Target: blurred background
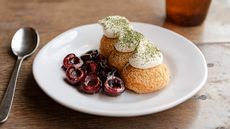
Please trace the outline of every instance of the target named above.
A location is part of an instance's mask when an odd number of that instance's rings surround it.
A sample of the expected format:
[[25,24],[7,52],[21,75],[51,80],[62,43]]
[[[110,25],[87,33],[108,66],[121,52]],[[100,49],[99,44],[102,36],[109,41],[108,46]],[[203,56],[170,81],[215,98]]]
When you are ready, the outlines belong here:
[[[97,20],[109,15],[121,15],[127,17],[131,21],[148,23],[158,25],[170,29],[183,35],[191,40],[195,42],[210,42],[214,41],[219,42],[225,42],[230,40],[230,13],[228,13],[230,10],[230,0],[212,0],[208,14],[206,19],[203,24],[198,26],[192,27],[184,27],[172,24],[171,22],[165,21],[166,13],[165,0],[99,0],[95,1],[89,0],[20,0],[20,2],[16,0],[0,0],[0,35],[6,35],[14,33],[14,31],[22,26],[31,26],[37,28],[41,34],[41,42],[43,43],[48,41],[55,36],[60,33],[68,29],[82,25],[87,24],[93,23],[97,22]],[[9,38],[7,37],[0,37],[1,42]]]

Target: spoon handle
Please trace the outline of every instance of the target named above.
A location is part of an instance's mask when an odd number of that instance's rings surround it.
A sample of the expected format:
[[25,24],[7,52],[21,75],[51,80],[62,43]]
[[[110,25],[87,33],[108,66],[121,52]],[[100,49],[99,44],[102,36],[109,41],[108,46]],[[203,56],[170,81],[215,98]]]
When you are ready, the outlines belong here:
[[2,123],[6,121],[9,115],[9,114],[13,100],[16,87],[16,84],[19,71],[21,65],[24,58],[22,57],[18,57],[17,61],[15,65],[14,70],[11,76],[11,78],[6,91],[3,98],[1,103],[0,106],[0,123]]

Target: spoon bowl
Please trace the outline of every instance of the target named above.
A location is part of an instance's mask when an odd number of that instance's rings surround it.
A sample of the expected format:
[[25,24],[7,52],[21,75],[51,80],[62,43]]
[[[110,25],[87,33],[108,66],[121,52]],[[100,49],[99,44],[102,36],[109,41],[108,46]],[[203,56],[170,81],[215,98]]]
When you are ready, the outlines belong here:
[[12,39],[11,48],[13,52],[16,56],[23,57],[27,57],[31,55],[36,49],[38,47],[39,39],[37,31],[32,28],[28,27],[23,27],[25,28],[20,28],[15,34]]

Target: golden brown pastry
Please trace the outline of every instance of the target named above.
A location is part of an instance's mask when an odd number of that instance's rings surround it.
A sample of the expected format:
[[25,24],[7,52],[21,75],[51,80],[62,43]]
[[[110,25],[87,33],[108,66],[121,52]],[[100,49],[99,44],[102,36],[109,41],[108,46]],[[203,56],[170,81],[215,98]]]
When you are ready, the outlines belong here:
[[101,40],[100,46],[100,50],[102,54],[108,59],[109,64],[117,68],[125,84],[125,87],[137,93],[148,93],[156,91],[160,89],[164,88],[169,81],[169,71],[167,67],[163,62],[163,55],[158,47],[157,47],[150,41],[144,37],[144,35],[136,31],[130,26],[129,22],[126,18],[119,16],[109,16],[101,20],[99,20],[99,24],[102,25],[104,34]]
[[117,41],[119,39],[115,38],[107,38],[104,34],[103,37],[101,39],[100,44],[100,48],[99,48],[102,55],[106,57],[107,58],[108,58],[112,51],[115,50],[114,45]]
[[109,64],[113,66],[118,69],[119,72],[121,72],[125,65],[129,62],[129,58],[132,54],[132,52],[120,52],[115,49],[110,55],[108,59]]
[[107,59],[114,48],[115,43],[118,41],[118,38],[120,34],[121,33],[125,30],[130,29],[132,29],[132,27],[129,22],[125,17],[119,16],[109,16],[102,19],[97,22],[102,26],[102,27],[104,34],[101,40],[100,46],[100,50],[103,56],[105,56]]
[[167,67],[165,64],[161,64],[157,66],[152,68],[144,69],[139,69],[134,67],[130,65],[127,65],[123,70],[121,75],[126,87],[131,90],[137,93],[148,93],[156,91],[165,87],[169,80],[169,72]]

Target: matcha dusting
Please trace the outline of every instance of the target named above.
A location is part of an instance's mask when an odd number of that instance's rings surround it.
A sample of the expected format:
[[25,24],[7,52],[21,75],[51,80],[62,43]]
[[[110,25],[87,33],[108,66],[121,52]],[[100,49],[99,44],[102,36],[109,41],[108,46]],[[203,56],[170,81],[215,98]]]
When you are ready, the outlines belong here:
[[162,63],[163,59],[163,56],[159,48],[158,48],[152,43],[146,39],[144,41],[139,44],[135,50],[133,55],[130,57],[129,62],[133,67],[142,68],[148,68],[153,67]]
[[129,19],[124,18],[126,17],[118,16],[109,16],[103,19],[98,21],[99,24],[102,25],[103,29],[104,27],[104,32],[106,33],[110,33],[108,35],[108,37],[118,37],[121,31],[122,32],[124,30],[128,29],[132,29],[132,28],[128,20]]
[[160,52],[159,48],[158,48],[148,41],[144,43],[143,44],[142,48],[143,49],[139,50],[138,54],[139,52],[138,56],[140,56],[144,61],[141,63],[145,63],[155,59],[157,55],[158,57]]
[[152,59],[156,57],[154,56],[159,56],[160,51],[159,48],[158,48],[151,43],[147,43],[149,44],[146,44],[146,48],[144,52],[141,54],[143,54],[142,57],[143,58],[147,61]]
[[107,28],[111,28],[119,26],[119,27],[123,28],[128,26],[129,25],[129,21],[124,17],[118,16],[109,16],[102,20],[102,23],[104,23],[104,26]]
[[143,41],[144,40],[144,36],[140,33],[131,29],[128,29],[126,30],[121,33],[120,34],[119,39],[118,37],[118,42],[119,43],[115,44],[115,47],[118,51],[123,52],[131,52],[135,50],[139,43]]
[[121,34],[119,38],[119,40],[120,44],[127,45],[132,45],[132,44],[136,46],[144,39],[144,36],[140,33],[133,30],[127,30],[122,33]]

